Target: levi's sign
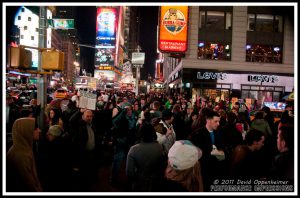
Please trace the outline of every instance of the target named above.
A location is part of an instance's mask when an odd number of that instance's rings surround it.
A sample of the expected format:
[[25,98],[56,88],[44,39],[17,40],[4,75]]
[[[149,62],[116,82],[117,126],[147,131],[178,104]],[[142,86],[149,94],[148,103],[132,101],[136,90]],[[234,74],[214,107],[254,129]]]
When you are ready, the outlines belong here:
[[227,79],[227,74],[225,73],[219,72],[221,73],[212,72],[208,72],[200,73],[202,72],[197,72],[197,79],[207,79],[205,80],[212,79],[223,80]]
[[274,83],[279,81],[279,80],[278,76],[272,75],[248,75],[248,81],[253,82],[253,81],[256,82],[269,82]]

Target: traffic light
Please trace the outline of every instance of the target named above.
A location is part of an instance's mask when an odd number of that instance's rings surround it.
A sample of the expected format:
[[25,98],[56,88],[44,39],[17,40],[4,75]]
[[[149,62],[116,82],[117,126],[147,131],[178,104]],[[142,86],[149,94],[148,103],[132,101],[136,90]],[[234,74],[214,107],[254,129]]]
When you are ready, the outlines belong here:
[[32,63],[32,52],[21,47],[9,47],[8,54],[8,64],[10,67],[19,68],[28,69],[31,67]]
[[42,59],[41,63],[42,65],[42,69],[47,70],[57,70],[61,71],[64,70],[64,53],[60,51],[56,50],[51,50],[49,51],[42,51]]

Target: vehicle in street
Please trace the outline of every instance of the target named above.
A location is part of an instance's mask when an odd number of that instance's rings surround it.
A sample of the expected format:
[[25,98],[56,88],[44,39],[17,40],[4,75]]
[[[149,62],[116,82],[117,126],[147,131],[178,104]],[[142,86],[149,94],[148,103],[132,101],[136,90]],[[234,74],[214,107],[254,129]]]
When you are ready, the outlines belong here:
[[68,98],[68,91],[64,89],[60,88],[61,89],[57,89],[54,93],[54,98],[57,99],[61,99]]

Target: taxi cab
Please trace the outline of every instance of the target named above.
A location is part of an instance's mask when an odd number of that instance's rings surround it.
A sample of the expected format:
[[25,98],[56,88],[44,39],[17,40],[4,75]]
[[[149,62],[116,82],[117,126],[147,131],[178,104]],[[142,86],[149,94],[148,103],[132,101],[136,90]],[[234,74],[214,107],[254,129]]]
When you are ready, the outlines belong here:
[[68,94],[67,90],[63,89],[57,89],[54,93],[54,98],[57,99],[62,99],[67,98]]

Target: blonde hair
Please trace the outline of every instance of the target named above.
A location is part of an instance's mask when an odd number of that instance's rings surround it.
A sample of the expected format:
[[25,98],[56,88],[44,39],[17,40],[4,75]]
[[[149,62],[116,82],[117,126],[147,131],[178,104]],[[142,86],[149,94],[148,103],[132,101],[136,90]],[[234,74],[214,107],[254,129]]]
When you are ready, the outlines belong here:
[[188,169],[184,170],[176,170],[171,167],[169,163],[165,171],[165,177],[170,180],[172,180],[178,183],[179,183],[190,192],[203,192],[203,185],[201,171],[200,165],[199,161],[197,161],[194,166]]

